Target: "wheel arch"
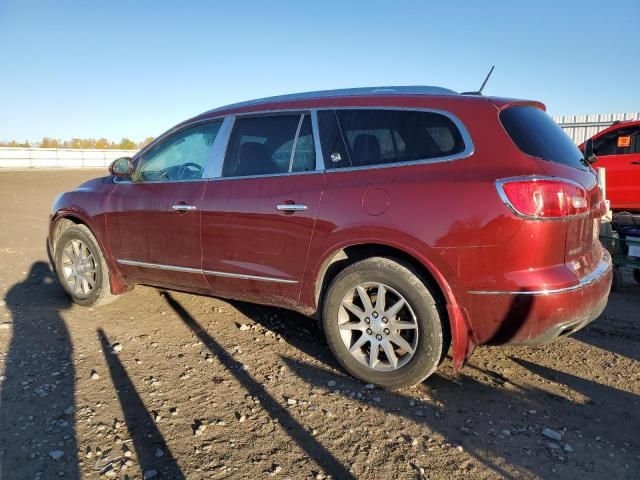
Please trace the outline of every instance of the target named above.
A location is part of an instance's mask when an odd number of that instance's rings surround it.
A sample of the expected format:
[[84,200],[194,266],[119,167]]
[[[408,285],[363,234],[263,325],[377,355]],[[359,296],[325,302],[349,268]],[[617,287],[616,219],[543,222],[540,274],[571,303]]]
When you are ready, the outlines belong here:
[[49,240],[48,244],[50,260],[54,269],[55,267],[55,248],[57,241],[65,230],[75,225],[82,225],[88,229],[96,240],[108,267],[110,290],[113,295],[117,295],[125,292],[133,288],[126,281],[119,271],[109,255],[105,245],[92,224],[88,215],[79,210],[62,210],[55,213],[52,217],[50,223]]
[[464,309],[458,305],[449,283],[431,261],[409,248],[378,242],[350,243],[336,248],[325,256],[315,280],[315,316],[321,315],[321,307],[329,285],[338,273],[348,266],[360,260],[374,256],[381,256],[398,259],[414,267],[420,277],[431,290],[437,303],[442,307],[440,310],[444,317],[443,324],[448,329],[445,333],[451,341],[453,348],[453,359],[455,368],[461,368],[472,352],[475,347],[470,329],[466,320]]

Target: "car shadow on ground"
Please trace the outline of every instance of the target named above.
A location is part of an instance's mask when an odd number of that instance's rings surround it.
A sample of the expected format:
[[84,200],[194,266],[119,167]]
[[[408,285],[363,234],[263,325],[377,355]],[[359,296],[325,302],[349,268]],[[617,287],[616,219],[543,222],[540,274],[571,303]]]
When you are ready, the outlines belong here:
[[[589,345],[621,355],[635,361],[640,361],[640,321],[640,286],[634,283],[621,287],[618,292],[612,292],[609,300],[609,304],[601,316],[582,330],[572,335],[576,339]],[[612,315],[611,311],[620,313]]]
[[[0,389],[0,478],[55,478],[62,472],[65,478],[74,479],[80,478],[75,427],[75,373],[73,359],[73,347],[68,329],[60,313],[70,308],[71,303],[58,284],[54,274],[45,262],[35,262],[24,280],[12,286],[5,296],[5,301],[11,315],[11,322],[2,324],[12,329],[11,340],[6,356],[4,377]],[[42,343],[43,331],[48,341]]]
[[[432,399],[428,402],[409,407],[413,399],[401,393],[376,390],[377,403],[361,382],[346,376],[340,378],[335,396],[358,402],[373,410],[378,410],[430,428],[442,436],[452,445],[459,445],[479,463],[505,479],[513,476],[494,460],[500,458],[522,473],[544,476],[553,474],[548,462],[540,462],[538,456],[552,457],[561,464],[571,462],[562,442],[556,447],[549,447],[549,439],[540,434],[545,427],[569,429],[562,441],[586,446],[586,438],[604,438],[612,424],[627,416],[632,416],[640,400],[639,396],[593,381],[587,380],[511,356],[514,368],[521,368],[539,378],[540,387],[510,383],[508,376],[470,363],[460,373],[454,373],[448,365],[417,388]],[[282,357],[283,362],[300,378],[315,388],[327,389],[327,384],[337,379],[336,370],[343,371],[332,355],[319,325],[306,317],[277,308],[232,301],[232,305],[245,316],[282,337],[287,343],[320,363],[305,362],[289,357]],[[500,327],[493,338],[496,342],[507,341],[515,335],[533,306],[533,297],[525,296],[511,304]],[[586,398],[579,402],[570,396],[553,393],[542,385],[552,382],[569,389]],[[520,420],[500,427],[499,421],[505,408],[521,411]],[[580,469],[587,475],[603,467],[595,457],[581,462]],[[486,419],[476,416],[487,409],[496,421],[494,427],[480,426]],[[627,443],[639,447],[637,439],[630,436]],[[627,430],[631,436],[640,425]],[[521,347],[525,355],[529,347]],[[588,420],[599,419],[595,424]]]
[[279,335],[288,344],[295,348],[335,369],[342,369],[330,350],[321,327],[317,320],[292,311],[276,307],[272,307],[232,300],[224,300],[244,316],[275,334]]
[[165,292],[164,298],[178,316],[182,320],[228,371],[246,390],[252,396],[258,397],[262,405],[272,418],[276,420],[283,427],[283,431],[312,459],[323,468],[326,473],[337,479],[355,479],[352,473],[337,459],[314,437],[309,430],[302,425],[255,379],[242,367],[242,363],[234,359],[230,353],[219,343],[215,339],[212,334],[203,329],[193,316],[169,292]]

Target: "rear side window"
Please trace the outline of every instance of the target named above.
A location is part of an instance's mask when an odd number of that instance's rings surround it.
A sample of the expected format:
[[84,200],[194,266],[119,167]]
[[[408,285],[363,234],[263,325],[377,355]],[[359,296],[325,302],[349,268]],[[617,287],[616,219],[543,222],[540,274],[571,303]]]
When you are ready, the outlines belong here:
[[500,121],[510,137],[519,149],[526,154],[543,159],[583,169],[586,167],[582,164],[583,155],[571,139],[553,120],[550,116],[538,108],[531,106],[515,106],[503,110],[500,114]]
[[354,109],[350,110],[324,111],[318,112],[319,127],[325,161],[325,165],[328,169],[409,162],[455,155],[464,151],[465,146],[461,133],[453,122],[447,117],[438,113],[403,110],[368,110]]
[[594,153],[599,156],[614,155],[623,155],[636,153],[640,153],[640,127],[635,127],[621,128],[603,135],[594,140]]
[[291,172],[310,171],[315,169],[315,153],[311,125],[310,114],[255,116],[235,119],[232,135],[229,140],[222,173],[222,177],[230,177],[281,174]]

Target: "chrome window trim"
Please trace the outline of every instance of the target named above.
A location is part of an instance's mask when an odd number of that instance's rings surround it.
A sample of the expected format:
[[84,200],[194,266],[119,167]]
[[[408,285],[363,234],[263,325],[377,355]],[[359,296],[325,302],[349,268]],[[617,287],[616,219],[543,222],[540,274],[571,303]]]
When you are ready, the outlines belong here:
[[137,267],[150,268],[168,271],[174,271],[186,273],[204,274],[205,275],[249,280],[253,280],[271,282],[291,284],[297,284],[297,280],[289,280],[275,277],[233,273],[209,270],[205,270],[194,268],[160,264],[122,259],[118,259],[117,263],[124,265]]
[[465,147],[463,151],[455,154],[439,157],[435,157],[402,162],[396,162],[373,165],[366,165],[332,169],[325,169],[326,174],[327,173],[384,168],[391,168],[401,166],[421,165],[425,164],[449,162],[470,157],[475,153],[475,147],[468,131],[463,122],[454,114],[445,110],[431,108],[411,107],[377,106],[345,106],[347,107],[335,106],[316,108],[315,111],[366,110],[405,111],[412,111],[439,114],[449,119],[456,127],[460,133]]
[[591,214],[591,208],[587,212],[561,217],[537,217],[523,214],[516,209],[508,198],[504,190],[504,184],[507,183],[516,181],[537,180],[545,180],[565,182],[576,186],[586,191],[586,187],[573,180],[557,176],[551,176],[532,174],[534,175],[529,175],[510,177],[499,179],[494,182],[499,196],[509,211],[518,217],[526,220],[537,221],[541,221],[545,222],[549,221],[553,222],[562,221],[588,216]]
[[207,179],[210,180],[221,176],[224,159],[228,143],[235,121],[235,116],[227,116],[215,141],[214,150],[208,173]]
[[311,112],[312,132],[314,138],[314,142],[316,161],[316,171],[325,171],[324,158],[322,152],[322,148],[320,139],[318,121],[317,113],[317,109],[313,109]]
[[[306,109],[295,108],[291,109],[274,109],[261,111],[245,112],[233,115],[219,116],[194,121],[169,130],[134,156],[135,160],[149,148],[173,133],[185,128],[201,123],[212,122],[223,119],[223,124],[214,144],[218,144],[218,136],[220,141],[215,150],[211,169],[207,173],[207,178],[183,180],[188,181],[213,180],[217,181],[222,180],[261,178],[289,175],[295,175],[321,173],[328,173],[408,166],[447,162],[467,158],[475,154],[475,147],[468,131],[463,122],[454,114],[445,110],[431,108],[384,106],[334,106]],[[319,131],[317,112],[327,110],[379,110],[412,111],[434,113],[443,115],[451,120],[460,132],[466,148],[461,153],[440,157],[421,159],[405,162],[397,162],[375,165],[367,165],[334,169],[326,169]],[[250,116],[267,116],[281,113],[286,114],[297,113],[311,115],[312,129],[316,154],[316,166],[315,170],[304,172],[288,172],[273,174],[245,176],[222,177],[222,170],[230,138],[236,118],[242,118]],[[118,181],[118,183],[136,183],[129,181]],[[159,183],[170,183],[168,182],[155,182]]]
[[492,291],[476,290],[468,291],[467,294],[478,295],[523,295],[527,296],[534,295],[546,295],[570,292],[580,289],[598,281],[612,269],[612,260],[610,254],[604,249],[602,258],[597,267],[590,273],[580,279],[578,284],[568,287],[553,289],[546,289],[531,291]]
[[219,181],[232,180],[245,179],[268,178],[273,177],[294,176],[301,175],[320,174],[325,172],[318,170],[309,170],[311,171],[293,172],[285,172],[270,174],[249,175],[245,176],[216,177],[211,178],[206,180],[211,181]]
[[305,114],[301,114],[299,120],[294,139],[292,146],[292,150],[290,156],[288,171],[288,174],[292,172],[293,163],[297,144],[302,124],[304,120],[305,116]]

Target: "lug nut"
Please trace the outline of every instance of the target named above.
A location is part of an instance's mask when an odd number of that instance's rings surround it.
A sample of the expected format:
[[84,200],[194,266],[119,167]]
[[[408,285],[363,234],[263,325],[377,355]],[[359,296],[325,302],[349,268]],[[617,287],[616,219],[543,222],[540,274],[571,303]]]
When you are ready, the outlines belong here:
[[369,324],[370,322],[370,318],[368,317],[366,317],[364,321],[365,321],[366,324]]
[[382,336],[379,334],[377,334],[376,337],[377,340],[382,340]]
[[376,318],[378,317],[378,313],[377,312],[373,312],[372,315],[375,319]]
[[382,323],[386,324],[387,322],[388,324],[388,319],[385,317],[382,318]]
[[372,334],[372,331],[369,327],[366,331],[366,333],[370,335]]
[[390,331],[388,328],[385,328],[384,330],[384,334],[387,335],[389,335]]

